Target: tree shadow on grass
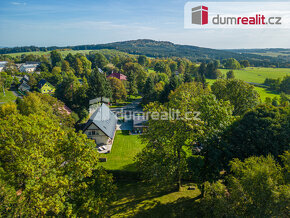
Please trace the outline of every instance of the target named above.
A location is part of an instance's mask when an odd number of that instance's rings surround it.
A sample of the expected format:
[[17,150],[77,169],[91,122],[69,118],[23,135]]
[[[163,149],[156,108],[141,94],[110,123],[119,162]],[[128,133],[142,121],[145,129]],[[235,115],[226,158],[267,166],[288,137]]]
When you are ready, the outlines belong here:
[[272,90],[269,88],[265,88],[265,92],[268,94],[273,94],[280,95],[280,92]]
[[191,198],[187,197],[183,197],[176,200],[176,201],[165,204],[162,204],[158,201],[145,202],[132,217],[140,218],[143,217],[158,217],[162,218],[179,217],[185,218],[186,217],[200,217],[199,211],[198,208],[198,202]]
[[130,213],[130,214],[135,211],[138,206],[142,205],[143,200],[144,201],[149,201],[155,198],[171,193],[173,190],[168,188],[168,187],[162,189],[156,190],[154,187],[147,183],[141,182],[129,182],[123,181],[117,183],[118,189],[115,203],[113,205],[110,210],[110,216],[117,214],[124,213]]
[[122,166],[121,170],[124,171],[132,171],[132,172],[136,171],[136,163],[130,163],[132,164],[128,164],[124,166]]
[[[180,192],[176,192],[175,187],[169,186],[156,189],[156,187],[145,182],[138,181],[132,182],[120,181],[117,183],[118,189],[116,199],[112,206],[110,207],[108,216],[113,216],[115,215],[123,217],[125,216],[134,217],[192,217],[193,212],[197,210],[195,205],[198,201],[198,197],[181,196],[174,201],[169,203],[160,203],[159,199],[164,202],[169,201],[176,197],[175,193],[177,194]],[[159,198],[158,200],[155,198]]]

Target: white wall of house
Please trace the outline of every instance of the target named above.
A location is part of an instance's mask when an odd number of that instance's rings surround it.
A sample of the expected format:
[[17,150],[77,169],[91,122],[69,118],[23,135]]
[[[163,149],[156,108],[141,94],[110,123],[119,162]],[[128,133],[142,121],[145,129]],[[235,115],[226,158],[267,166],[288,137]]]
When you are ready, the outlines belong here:
[[20,72],[32,73],[33,72],[37,69],[36,68],[35,66],[29,67],[28,67],[24,65],[22,65],[19,70],[20,70]]
[[96,125],[92,123],[85,131],[85,134],[89,137],[87,138],[94,139],[96,142],[96,144],[107,144],[107,142],[109,138],[109,137],[102,132]]

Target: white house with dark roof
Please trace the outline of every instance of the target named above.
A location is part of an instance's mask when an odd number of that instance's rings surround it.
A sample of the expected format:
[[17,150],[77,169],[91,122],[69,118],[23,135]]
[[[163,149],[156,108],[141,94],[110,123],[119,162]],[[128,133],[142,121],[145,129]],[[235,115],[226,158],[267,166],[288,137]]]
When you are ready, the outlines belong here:
[[117,122],[117,118],[115,114],[111,111],[107,105],[103,103],[92,115],[89,120],[86,124],[83,130],[83,131],[88,137],[88,138],[92,139],[96,142],[99,152],[103,153],[108,152],[110,151],[112,146],[116,130]]
[[21,77],[20,84],[18,87],[18,90],[24,93],[25,92],[29,92],[31,87],[28,85],[29,79],[29,78],[26,74],[22,79]]
[[36,68],[37,68],[38,64],[22,64],[19,69],[20,72],[32,73],[35,72]]
[[0,72],[2,72],[5,68],[8,62],[6,61],[0,61]]

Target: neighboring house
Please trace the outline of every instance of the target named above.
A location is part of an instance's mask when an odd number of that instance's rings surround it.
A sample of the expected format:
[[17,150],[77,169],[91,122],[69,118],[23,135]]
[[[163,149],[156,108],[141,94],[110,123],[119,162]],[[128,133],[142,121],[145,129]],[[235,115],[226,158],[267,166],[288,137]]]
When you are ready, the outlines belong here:
[[145,129],[148,127],[146,123],[148,121],[145,116],[144,117],[142,113],[142,116],[134,115],[133,118],[133,132],[136,133],[142,133],[144,132],[144,128]]
[[25,75],[20,79],[20,83],[22,83],[24,81],[28,83],[29,81],[29,77],[26,75]]
[[104,73],[102,69],[100,68],[98,68],[98,71],[103,74]]
[[41,62],[31,61],[26,61],[25,65],[26,64],[30,64],[37,65],[37,66],[41,64]]
[[19,91],[24,93],[25,92],[29,92],[31,87],[30,87],[26,81],[24,81],[19,85],[18,89]]
[[107,77],[107,78],[114,77],[118,79],[126,81],[127,79],[128,78],[124,75],[120,73],[112,73],[108,76]]
[[5,69],[6,65],[8,62],[6,61],[0,61],[0,72],[1,72]]
[[35,72],[36,68],[37,68],[38,64],[22,64],[19,69],[20,72],[31,73]]
[[94,140],[98,146],[106,146],[106,150],[110,151],[116,131],[117,119],[116,115],[111,111],[107,105],[103,103],[92,115],[89,120],[86,124],[83,130],[83,131],[88,137],[89,138]]
[[41,79],[39,83],[38,82],[38,87],[39,91],[43,94],[50,94],[55,92],[55,87],[48,82],[44,79]]

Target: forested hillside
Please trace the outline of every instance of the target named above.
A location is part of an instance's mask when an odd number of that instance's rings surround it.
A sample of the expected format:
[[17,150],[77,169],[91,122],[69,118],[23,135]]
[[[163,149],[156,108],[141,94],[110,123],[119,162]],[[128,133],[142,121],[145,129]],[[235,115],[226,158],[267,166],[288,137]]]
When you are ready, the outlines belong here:
[[261,55],[248,53],[244,53],[239,50],[219,50],[186,45],[181,45],[175,44],[171,42],[165,41],[157,41],[145,39],[138,39],[140,40],[135,40],[103,44],[83,45],[74,46],[58,47],[53,46],[51,47],[39,47],[31,46],[25,47],[3,48],[0,49],[0,54],[5,54],[21,52],[42,51],[51,51],[57,49],[85,50],[113,49],[125,52],[132,54],[145,55],[151,57],[184,57],[189,59],[192,61],[209,61],[215,59],[223,60],[229,58],[234,58],[238,60],[243,60],[247,59],[253,64],[257,66],[263,66],[278,65],[281,67],[289,67],[285,58],[265,56]]

